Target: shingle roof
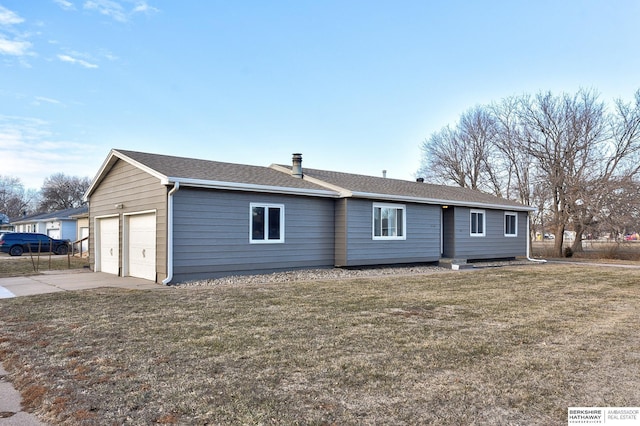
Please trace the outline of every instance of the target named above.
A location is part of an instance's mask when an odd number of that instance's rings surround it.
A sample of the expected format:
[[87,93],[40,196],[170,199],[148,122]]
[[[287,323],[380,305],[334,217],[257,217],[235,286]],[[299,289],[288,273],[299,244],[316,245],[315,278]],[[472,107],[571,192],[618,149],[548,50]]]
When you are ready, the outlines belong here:
[[169,178],[186,179],[219,182],[226,182],[276,187],[328,191],[324,187],[283,173],[268,167],[255,166],[189,158],[171,156],[138,152],[118,149],[116,151],[137,162],[144,165]]
[[455,187],[331,171],[303,168],[304,179],[291,176],[291,165],[274,165],[264,167],[148,153],[117,149],[112,151],[109,157],[88,191],[87,197],[112,163],[119,159],[131,162],[160,178],[166,184],[178,182],[182,184],[230,189],[259,190],[274,192],[306,193],[313,195],[337,197],[341,196],[426,203],[492,207],[519,210],[535,210],[516,202],[466,188]]
[[18,218],[12,219],[12,224],[27,222],[37,222],[47,220],[68,220],[72,219],[70,216],[82,214],[88,212],[88,206],[82,206],[82,207],[66,209],[56,211],[48,213],[39,213],[31,215]]
[[[408,201],[435,201],[448,203],[454,205],[477,205],[502,207],[523,210],[534,210],[516,202],[467,188],[449,186],[379,177],[360,175],[340,172],[303,168],[304,177],[309,177],[348,190],[355,196],[359,197],[386,196],[396,200],[404,198]],[[279,165],[278,167],[290,170],[290,166]]]

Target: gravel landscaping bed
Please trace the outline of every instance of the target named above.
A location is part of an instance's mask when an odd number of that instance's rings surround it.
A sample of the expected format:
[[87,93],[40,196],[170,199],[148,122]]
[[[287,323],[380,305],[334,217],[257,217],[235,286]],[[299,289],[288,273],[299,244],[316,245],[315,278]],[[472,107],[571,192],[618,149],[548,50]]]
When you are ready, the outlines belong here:
[[[427,264],[414,264],[412,265],[397,265],[386,267],[377,266],[354,268],[335,268],[303,269],[255,275],[236,275],[213,279],[191,281],[177,284],[178,288],[255,284],[281,283],[298,281],[331,280],[398,275],[399,276],[448,272],[452,271],[450,265]],[[476,262],[472,264],[474,268],[501,267],[503,266],[532,264],[525,260],[514,260],[508,261]]]

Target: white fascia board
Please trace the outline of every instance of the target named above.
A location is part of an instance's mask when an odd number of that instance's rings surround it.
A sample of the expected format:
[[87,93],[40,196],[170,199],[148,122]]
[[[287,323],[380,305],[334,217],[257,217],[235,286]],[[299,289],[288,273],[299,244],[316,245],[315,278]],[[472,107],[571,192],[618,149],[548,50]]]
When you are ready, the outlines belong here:
[[146,172],[147,173],[159,179],[162,184],[166,184],[167,176],[166,176],[151,168],[143,164],[138,162],[123,154],[116,150],[113,150],[115,156]]
[[214,189],[231,190],[257,192],[272,193],[292,195],[305,195],[318,197],[339,198],[341,194],[331,191],[273,186],[232,182],[216,181],[184,178],[168,177],[166,184],[172,184],[178,182],[181,186]]
[[112,149],[100,168],[83,197],[83,201],[87,202],[91,194],[95,188],[101,181],[106,170],[112,166],[117,159],[121,159],[159,179],[162,184],[167,184],[167,177],[164,175],[136,161],[114,149]]
[[536,208],[522,205],[522,206],[505,205],[497,204],[474,202],[455,201],[449,200],[426,198],[406,196],[360,192],[353,192],[353,198],[359,198],[378,199],[394,201],[400,201],[427,204],[432,204],[458,206],[466,207],[483,208],[517,211],[536,211]]

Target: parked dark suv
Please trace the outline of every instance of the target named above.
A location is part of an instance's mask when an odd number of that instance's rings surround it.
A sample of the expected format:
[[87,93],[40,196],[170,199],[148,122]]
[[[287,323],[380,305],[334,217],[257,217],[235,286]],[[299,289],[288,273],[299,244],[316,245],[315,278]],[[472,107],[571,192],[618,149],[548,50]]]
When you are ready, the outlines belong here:
[[53,239],[46,235],[38,233],[21,233],[16,232],[12,233],[6,233],[0,234],[0,251],[8,253],[12,256],[20,256],[24,253],[45,253],[52,252],[61,255],[66,255],[69,250],[69,240]]

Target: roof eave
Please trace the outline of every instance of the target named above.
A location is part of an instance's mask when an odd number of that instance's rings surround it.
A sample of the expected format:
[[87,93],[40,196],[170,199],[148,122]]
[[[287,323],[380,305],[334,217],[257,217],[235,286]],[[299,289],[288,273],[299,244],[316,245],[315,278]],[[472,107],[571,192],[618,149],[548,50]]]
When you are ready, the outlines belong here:
[[304,195],[317,197],[334,198],[339,198],[340,194],[333,191],[299,188],[252,184],[235,182],[216,181],[197,179],[174,177],[169,177],[162,183],[166,185],[170,184],[179,183],[181,187],[192,187],[212,189],[231,190],[253,192],[273,193],[291,195]]
[[353,192],[352,195],[355,198],[377,199],[393,201],[443,205],[471,207],[520,211],[536,211],[536,208],[522,205],[510,205],[456,200],[451,200],[431,198],[407,196],[384,194],[361,192]]
[[38,222],[60,221],[71,221],[75,220],[74,218],[70,217],[46,217],[44,218],[38,218],[29,220],[25,220],[12,222],[12,224],[24,224]]

